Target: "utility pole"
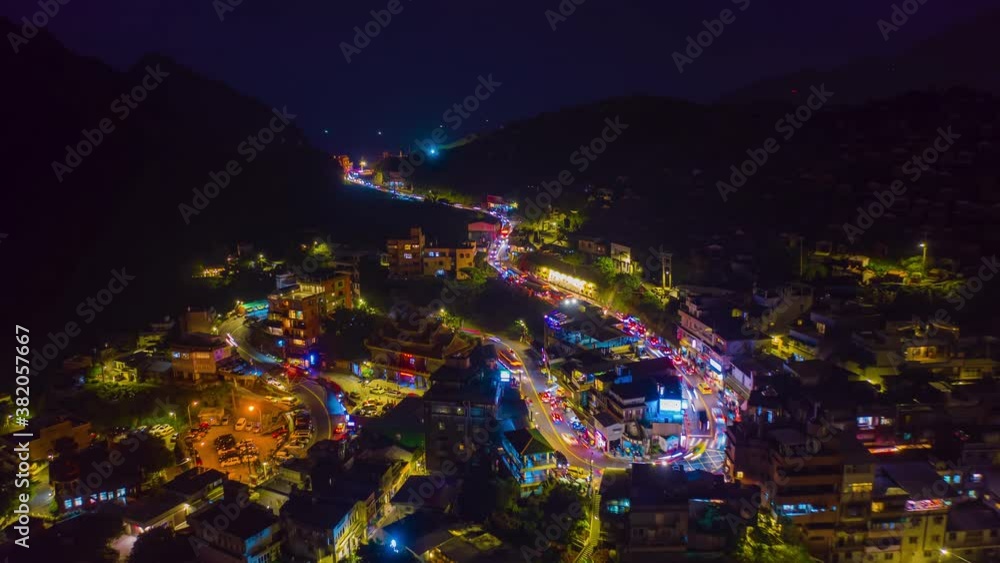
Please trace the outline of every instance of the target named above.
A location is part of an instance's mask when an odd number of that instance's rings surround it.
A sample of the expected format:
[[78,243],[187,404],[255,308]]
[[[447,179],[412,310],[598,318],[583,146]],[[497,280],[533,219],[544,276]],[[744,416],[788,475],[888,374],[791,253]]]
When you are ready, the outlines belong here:
[[[661,244],[659,252],[661,263],[661,289],[665,291],[667,288],[672,289],[672,253],[664,253]],[[669,277],[669,284],[668,281],[668,275]]]
[[801,234],[799,237],[799,275],[800,281],[803,276],[804,266],[804,262],[803,258],[804,254],[804,238]]

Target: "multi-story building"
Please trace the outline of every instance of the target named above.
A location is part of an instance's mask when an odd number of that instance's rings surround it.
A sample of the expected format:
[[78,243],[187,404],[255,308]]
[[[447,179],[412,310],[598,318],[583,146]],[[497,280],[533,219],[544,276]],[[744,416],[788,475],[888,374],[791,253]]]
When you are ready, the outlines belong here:
[[388,239],[387,246],[388,266],[391,274],[401,277],[415,277],[423,275],[423,250],[425,246],[426,240],[422,231],[419,227],[412,227],[409,232],[409,237],[397,239]]
[[433,373],[431,386],[423,396],[424,410],[426,464],[428,470],[441,470],[445,464],[455,467],[461,467],[474,460],[477,451],[488,451],[490,444],[497,444],[499,431],[496,422],[502,388],[495,360],[491,363],[489,359],[492,346],[480,345],[462,365],[446,365]]
[[690,357],[698,364],[706,367],[706,373],[715,378],[719,385],[723,385],[724,375],[730,372],[734,358],[750,356],[763,342],[763,336],[741,316],[733,316],[738,312],[731,308],[721,308],[704,309],[695,307],[689,302],[687,308],[680,310],[681,323],[678,328],[677,335],[682,351]]
[[994,505],[988,505],[982,501],[975,501],[956,504],[949,510],[944,550],[950,555],[975,563],[986,563],[1000,560],[1000,520],[994,499],[989,499],[994,501]]
[[758,489],[725,482],[723,477],[700,470],[689,471],[653,464],[633,464],[630,470],[631,478],[628,511],[628,536],[626,540],[628,553],[636,560],[655,561],[678,560],[687,553],[696,553],[722,555],[734,542],[738,527],[731,526],[732,522],[753,522],[758,508],[751,503]]
[[838,508],[844,472],[844,460],[836,437],[819,436],[799,428],[790,427],[772,430],[768,434],[769,441],[770,471],[768,481],[774,484],[771,500],[777,514],[787,518],[802,531],[802,536],[809,551],[814,554],[827,554],[833,543],[834,530],[839,517]]
[[265,331],[277,339],[278,347],[284,349],[289,359],[313,363],[309,356],[314,349],[322,329],[322,317],[324,293],[315,293],[298,288],[272,294],[268,296],[269,307]]
[[501,443],[503,450],[502,458],[507,468],[520,486],[522,496],[540,492],[544,483],[550,477],[557,467],[557,462],[554,449],[536,429],[519,429],[503,433]]
[[474,241],[451,246],[435,244],[429,245],[420,227],[412,227],[408,238],[396,239],[388,239],[387,244],[386,264],[392,275],[401,277],[440,276],[448,275],[458,279],[465,279],[468,275],[463,271],[474,266],[477,249]]
[[945,541],[949,508],[958,500],[956,491],[942,481],[932,465],[925,461],[880,462],[876,469],[867,542],[877,548],[882,560],[910,563],[928,563],[941,561]]
[[202,334],[187,334],[171,342],[169,351],[173,378],[190,383],[199,383],[204,377],[215,376],[218,372],[218,366],[232,357],[232,348],[222,337]]
[[[281,541],[279,519],[268,509],[249,501],[246,496],[230,500],[221,500],[187,516],[187,522],[193,533],[191,543],[198,561],[206,563],[276,563],[281,561]],[[225,522],[225,526],[219,524]]]
[[296,559],[314,563],[345,560],[355,553],[360,545],[367,542],[367,509],[365,503],[358,501],[332,500],[309,494],[295,494],[281,508],[280,518],[285,536],[285,550]]
[[[427,379],[450,359],[454,361],[466,361],[476,345],[470,339],[438,322],[427,321],[414,326],[407,326],[402,322],[388,323],[364,342],[370,352],[376,376],[392,378],[425,387]],[[403,313],[402,318],[407,319],[407,315]]]
[[339,270],[328,270],[324,269],[313,272],[303,273],[297,273],[295,277],[300,290],[307,293],[318,294],[320,298],[320,311],[325,315],[330,313],[339,308],[353,309],[354,305],[354,280],[351,272]]
[[475,263],[476,248],[475,243],[469,243],[469,245],[452,248],[446,247],[426,247],[423,251],[423,276],[443,276],[448,275],[460,280],[468,277],[466,270],[473,267]]

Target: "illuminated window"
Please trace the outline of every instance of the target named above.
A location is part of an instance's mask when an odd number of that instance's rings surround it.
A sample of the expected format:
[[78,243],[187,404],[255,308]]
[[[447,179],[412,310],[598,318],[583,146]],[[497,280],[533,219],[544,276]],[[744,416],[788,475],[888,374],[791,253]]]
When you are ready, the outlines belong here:
[[848,486],[848,491],[854,493],[871,492],[873,488],[873,483],[853,483]]
[[874,513],[878,513],[883,511],[884,509],[884,503],[882,502],[873,502],[871,508],[872,512]]
[[742,471],[737,471],[736,474],[736,479],[743,479],[744,477],[744,472]]
[[404,258],[407,259],[412,259],[412,254],[410,253],[404,253]]

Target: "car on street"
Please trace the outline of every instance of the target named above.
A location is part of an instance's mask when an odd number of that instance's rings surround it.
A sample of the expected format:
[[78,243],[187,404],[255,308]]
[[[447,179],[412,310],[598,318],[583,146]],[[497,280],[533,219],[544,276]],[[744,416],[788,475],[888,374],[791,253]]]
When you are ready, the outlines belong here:
[[235,425],[235,430],[238,431],[242,431],[246,429],[246,425],[247,423],[246,419],[241,417],[237,421]]
[[288,433],[288,429],[283,427],[273,431],[271,435],[273,439],[278,439],[287,434]]
[[713,392],[711,387],[707,382],[701,382],[698,384],[698,388],[701,393],[705,395],[711,395]]
[[557,423],[561,423],[563,420],[563,416],[558,412],[553,412],[552,414],[552,418],[553,422]]
[[727,422],[726,417],[723,412],[719,407],[712,407],[712,413],[714,418],[717,424],[721,426],[725,426]]

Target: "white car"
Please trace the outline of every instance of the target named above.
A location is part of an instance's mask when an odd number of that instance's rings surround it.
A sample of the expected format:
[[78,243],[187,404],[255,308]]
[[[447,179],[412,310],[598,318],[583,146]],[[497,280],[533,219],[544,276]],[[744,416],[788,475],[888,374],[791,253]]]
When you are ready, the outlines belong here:
[[247,425],[247,421],[246,418],[245,418],[240,417],[237,421],[235,425],[235,430],[237,431],[241,431],[245,430]]

